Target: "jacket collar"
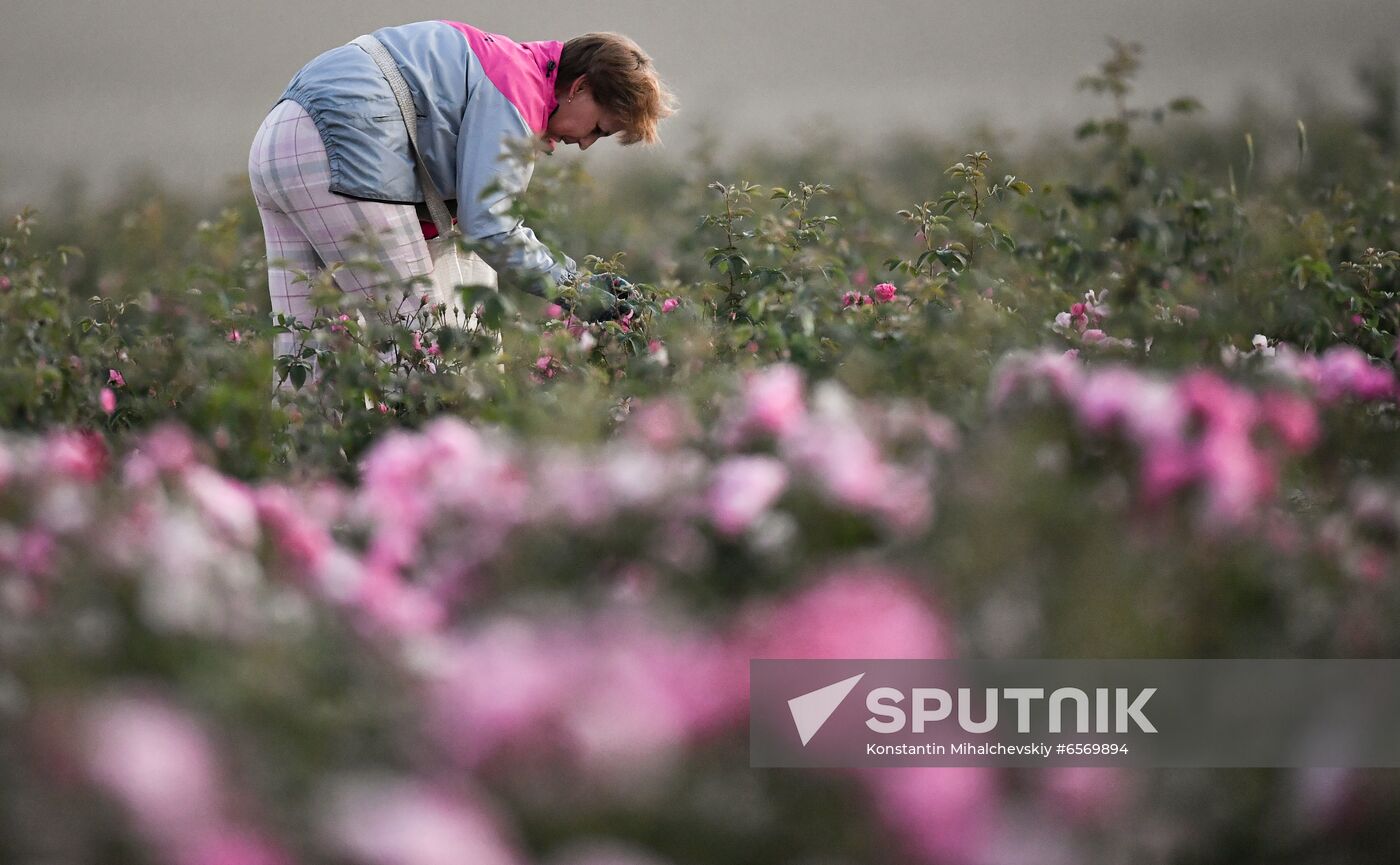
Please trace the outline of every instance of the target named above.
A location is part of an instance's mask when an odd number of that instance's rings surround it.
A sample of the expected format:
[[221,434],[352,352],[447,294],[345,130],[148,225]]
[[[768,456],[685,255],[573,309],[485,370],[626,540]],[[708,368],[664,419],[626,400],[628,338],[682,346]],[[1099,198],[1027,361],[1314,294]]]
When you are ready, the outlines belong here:
[[556,89],[558,81],[558,66],[564,45],[563,41],[552,40],[520,43],[531,55],[535,62],[541,76],[545,109],[545,122],[558,106]]

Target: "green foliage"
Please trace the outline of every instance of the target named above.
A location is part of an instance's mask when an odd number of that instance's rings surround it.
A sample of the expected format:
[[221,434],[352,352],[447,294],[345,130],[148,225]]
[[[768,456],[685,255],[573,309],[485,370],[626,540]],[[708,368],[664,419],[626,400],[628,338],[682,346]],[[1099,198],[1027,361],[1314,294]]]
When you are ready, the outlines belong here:
[[[921,136],[896,137],[857,157],[825,138],[798,152],[755,151],[725,162],[703,147],[691,164],[654,164],[600,183],[571,161],[543,160],[512,214],[579,258],[585,279],[575,286],[544,286],[549,298],[581,304],[589,274],[624,274],[636,284],[627,317],[590,325],[558,316],[543,299],[515,290],[463,289],[459,310],[428,304],[418,283],[390,284],[369,301],[344,296],[330,272],[313,275],[314,320],[273,320],[268,311],[264,249],[254,210],[242,189],[200,220],[198,208],[141,186],[113,209],[19,215],[0,236],[0,426],[12,431],[94,430],[119,454],[140,434],[172,421],[186,426],[217,469],[255,482],[353,481],[369,448],[448,414],[499,436],[515,454],[618,452],[619,474],[655,469],[627,462],[636,427],[657,406],[673,410],[670,448],[717,461],[726,457],[723,418],[751,373],[781,362],[798,368],[833,419],[878,403],[889,415],[870,412],[905,436],[961,440],[934,466],[936,511],[922,535],[891,540],[878,519],[841,512],[807,491],[787,494],[782,515],[748,537],[702,537],[695,561],[675,563],[694,538],[663,536],[668,514],[631,512],[606,526],[538,527],[483,568],[464,613],[537,611],[539,594],[556,593],[586,610],[600,590],[660,597],[701,617],[798,586],[821,565],[855,556],[913,574],[940,606],[963,653],[988,656],[1393,656],[1400,599],[1387,568],[1400,559],[1391,509],[1400,498],[1395,401],[1322,404],[1316,446],[1282,466],[1255,532],[1212,532],[1188,490],[1150,514],[1135,497],[1135,457],[1116,429],[1092,435],[1060,405],[1020,395],[991,412],[993,371],[1015,351],[1075,352],[1088,370],[1119,364],[1150,382],[1204,369],[1252,394],[1272,388],[1261,360],[1282,343],[1313,353],[1353,345],[1380,369],[1394,370],[1400,321],[1400,203],[1384,70],[1369,72],[1375,124],[1341,114],[1248,114],[1202,122],[1188,97],[1145,108],[1133,103],[1142,50],[1111,40],[1109,58],[1080,84],[1113,107],[1078,127],[1075,144],[1047,138],[1019,148],[978,131],[955,145]],[[165,680],[223,718],[247,713],[287,776],[303,785],[334,769],[424,759],[393,752],[399,682],[320,610],[310,637],[274,635],[254,652],[137,631],[116,639],[127,653],[93,661],[67,633],[47,638],[62,651],[33,653],[34,677],[87,688],[115,671]],[[852,833],[839,783],[736,780],[702,754],[674,776],[669,819],[637,807],[565,808],[524,781],[492,779],[537,849],[595,828],[649,844],[682,862],[831,857],[845,861],[903,861],[865,833]],[[1262,810],[1292,815],[1289,784],[1241,773],[1196,788],[1187,814],[1154,788],[1134,816],[1214,841],[1224,861],[1249,837],[1261,861],[1359,861],[1366,833],[1252,839]],[[768,819],[711,830],[689,785],[752,796]],[[1115,838],[1102,826],[1083,829],[1084,859],[1164,857],[1156,839]],[[1367,830],[1392,843],[1395,828],[1383,803]],[[621,562],[644,566],[634,585],[610,584]],[[1202,828],[1193,807],[1210,795],[1219,812]],[[273,339],[292,334],[297,348],[274,358]],[[1318,543],[1291,547],[1281,523]],[[777,448],[763,438],[748,458]],[[77,591],[118,592],[105,582]]]
[[[1393,358],[1396,344],[1396,191],[1383,154],[1357,159],[1336,122],[1317,117],[1291,131],[1308,155],[1302,168],[1278,160],[1280,135],[1258,129],[1176,127],[1166,148],[1137,128],[1198,107],[1187,98],[1149,109],[1132,104],[1141,49],[1112,41],[1110,58],[1081,85],[1113,100],[1114,111],[1080,130],[1105,146],[1006,154],[1018,173],[994,172],[991,149],[949,151],[923,141],[897,145],[889,163],[858,167],[824,141],[797,155],[751,154],[733,176],[771,175],[779,183],[689,181],[678,169],[652,168],[599,185],[574,162],[541,159],[529,194],[516,200],[516,214],[565,249],[632,251],[581,257],[586,272],[625,273],[638,284],[632,319],[589,326],[586,339],[534,298],[515,291],[473,293],[463,303],[478,308],[488,331],[468,334],[460,317],[422,304],[414,285],[391,286],[372,304],[350,304],[324,272],[314,288],[323,313],[310,323],[273,322],[267,317],[261,239],[246,197],[201,222],[183,205],[145,189],[131,206],[99,217],[114,233],[71,223],[51,229],[24,213],[1,241],[10,290],[1,299],[7,365],[0,372],[0,412],[15,429],[71,425],[105,430],[114,437],[179,418],[213,443],[223,468],[244,475],[353,471],[353,459],[386,430],[447,412],[536,434],[590,437],[607,434],[634,399],[670,392],[711,393],[726,367],[791,361],[817,377],[835,377],[858,393],[911,396],[963,418],[975,411],[991,365],[1009,348],[1064,343],[1049,324],[1088,291],[1110,298],[1115,351],[1160,368],[1216,362],[1223,348],[1247,346],[1256,332],[1314,350],[1349,342],[1377,358]],[[273,362],[269,343],[278,332],[295,332],[298,350]],[[111,369],[125,377],[109,416],[99,402]],[[893,302],[866,304],[873,285],[888,279],[898,286]],[[264,398],[275,379],[283,382],[278,401]],[[571,302],[579,289],[548,289]],[[1037,188],[1021,177],[1053,179]]]

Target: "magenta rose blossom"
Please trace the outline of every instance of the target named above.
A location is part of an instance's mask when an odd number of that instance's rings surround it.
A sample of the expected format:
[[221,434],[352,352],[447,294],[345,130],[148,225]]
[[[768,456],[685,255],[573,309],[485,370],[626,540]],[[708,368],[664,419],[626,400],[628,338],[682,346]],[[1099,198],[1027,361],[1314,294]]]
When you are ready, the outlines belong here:
[[882,283],[875,286],[873,290],[874,298],[879,302],[884,303],[892,301],[896,295],[897,291],[897,287],[890,283]]

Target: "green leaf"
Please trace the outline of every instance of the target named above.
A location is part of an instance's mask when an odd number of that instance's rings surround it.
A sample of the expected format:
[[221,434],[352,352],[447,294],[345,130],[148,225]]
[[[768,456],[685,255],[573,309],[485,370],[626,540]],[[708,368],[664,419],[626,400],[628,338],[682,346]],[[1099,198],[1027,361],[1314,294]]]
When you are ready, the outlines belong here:
[[939,261],[951,270],[963,270],[967,265],[969,260],[965,248],[961,248],[961,244],[950,244],[933,251]]
[[499,330],[506,315],[506,307],[499,294],[494,294],[483,302],[482,322],[489,328],[493,330]]
[[1083,123],[1075,129],[1075,135],[1076,139],[1081,140],[1096,136],[1102,132],[1102,125],[1097,121],[1091,120]]

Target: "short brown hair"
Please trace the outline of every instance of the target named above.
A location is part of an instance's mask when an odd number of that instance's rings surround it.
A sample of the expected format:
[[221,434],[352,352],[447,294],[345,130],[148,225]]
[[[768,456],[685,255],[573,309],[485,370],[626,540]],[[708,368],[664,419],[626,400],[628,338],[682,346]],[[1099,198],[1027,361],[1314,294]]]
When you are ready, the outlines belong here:
[[576,37],[565,43],[560,59],[556,89],[562,91],[582,75],[586,77],[594,99],[603,110],[615,115],[624,126],[619,135],[623,144],[642,142],[650,144],[659,142],[658,121],[676,112],[675,99],[657,73],[650,58],[635,42],[623,35],[605,32],[595,32]]

